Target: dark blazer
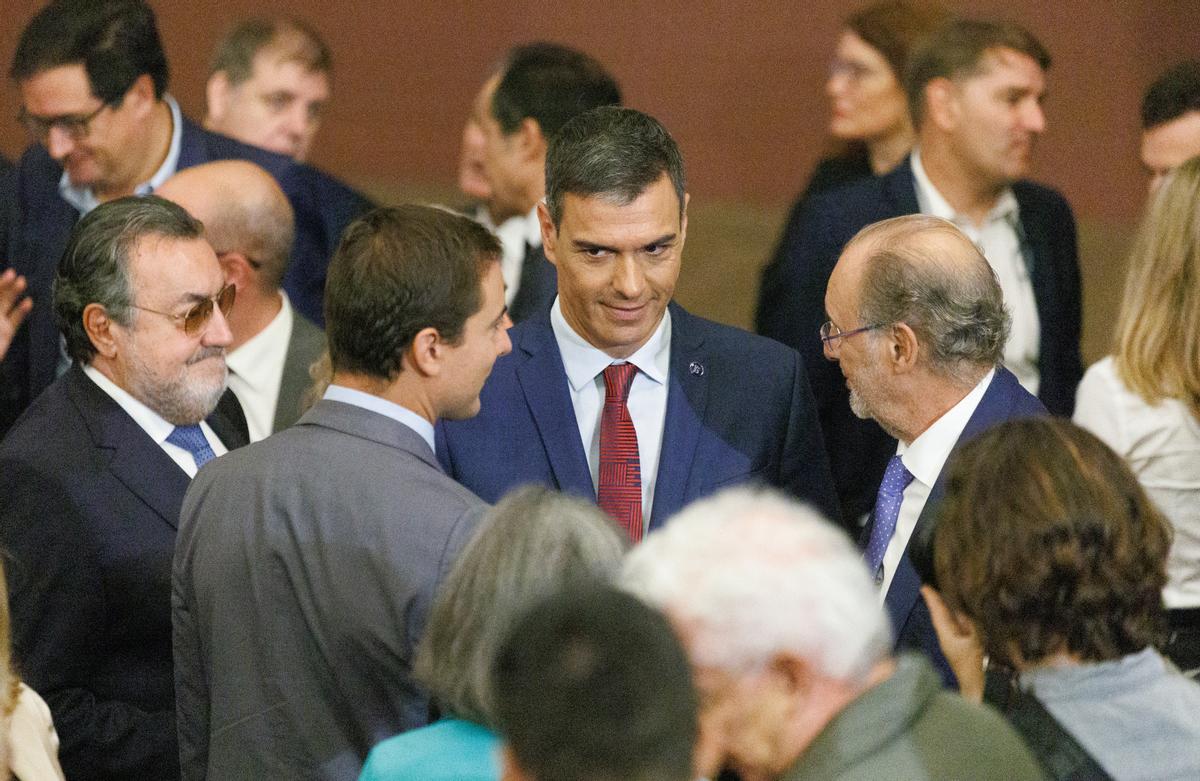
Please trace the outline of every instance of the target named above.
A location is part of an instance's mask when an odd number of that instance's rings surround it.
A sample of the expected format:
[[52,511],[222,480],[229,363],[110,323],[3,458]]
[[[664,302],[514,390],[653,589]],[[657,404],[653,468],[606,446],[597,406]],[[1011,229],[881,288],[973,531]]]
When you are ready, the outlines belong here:
[[308,369],[324,352],[326,343],[323,331],[298,312],[294,312],[292,330],[289,340],[280,385],[272,431],[277,432],[295,423],[303,413],[302,405],[306,394],[313,386],[314,382]]
[[[29,408],[0,445],[0,545],[6,553],[15,659],[22,676],[49,704],[61,742],[60,759],[68,779],[170,779],[178,776],[171,645],[170,572],[180,506],[190,478],[79,366],[71,367]],[[232,394],[227,393],[208,423],[229,448],[248,442],[244,417]]]
[[[689,502],[735,483],[760,483],[778,487],[836,517],[836,506],[818,424],[800,358],[793,350],[744,332],[690,315],[676,304],[671,304],[672,336],[668,398],[650,526],[655,529]],[[489,502],[494,502],[515,486],[534,482],[595,500],[595,491],[575,418],[566,375],[547,311],[511,329],[512,353],[498,360],[481,394],[481,412],[473,419],[440,424],[438,453],[449,474]]]
[[[1012,373],[999,366],[979,404],[964,428],[947,462],[932,488],[890,585],[884,602],[895,633],[897,649],[919,649],[930,658],[948,686],[953,685],[955,680],[948,663],[941,652],[927,607],[919,592],[921,581],[913,565],[912,556],[928,556],[928,550],[916,551],[917,546],[928,545],[932,535],[928,533],[934,524],[946,489],[945,477],[955,451],[963,444],[992,426],[1007,420],[1045,415],[1047,411],[1043,404],[1023,388]],[[873,516],[864,531],[861,540],[864,549],[874,521]]]
[[182,778],[355,780],[370,749],[383,738],[427,723],[428,698],[412,677],[412,661],[436,591],[486,508],[482,501],[443,474],[427,442],[407,426],[375,412],[337,401],[321,400],[289,429],[211,463],[192,482],[183,504],[173,575],[174,648]]
[[8,247],[9,235],[16,218],[16,171],[13,165],[4,157],[0,155],[0,264],[8,265],[9,251]]
[[[845,244],[864,226],[881,220],[919,212],[910,158],[883,177],[864,179],[813,197],[797,219],[799,224],[786,230],[787,247],[764,270],[757,309],[756,331],[796,348],[804,358],[829,452],[831,466],[841,505],[849,521],[872,509],[876,490],[896,443],[875,422],[857,419],[849,408],[847,387],[837,364],[825,359],[817,332],[825,319],[824,298],[827,282]],[[1039,398],[1052,413],[1067,416],[1073,411],[1075,388],[1083,374],[1080,350],[1081,296],[1074,219],[1067,202],[1055,191],[1025,180],[1012,185],[1019,207],[1024,254],[1029,268],[1040,323]]]
[[[27,149],[20,162],[17,176],[18,218],[10,243],[9,263],[27,278],[34,307],[14,342],[12,361],[5,360],[4,384],[0,386],[0,431],[4,430],[24,407],[53,381],[59,357],[59,331],[54,321],[51,303],[52,282],[71,230],[80,217],[75,208],[62,199],[57,188],[63,171],[39,144]],[[365,198],[331,177],[282,155],[263,150],[205,130],[184,119],[178,166],[180,170],[215,160],[244,159],[263,167],[277,180],[295,210],[295,243],[283,284],[295,309],[319,324],[323,323],[322,303],[326,267],[346,224],[371,205]]]
[[535,247],[527,244],[517,292],[509,309],[509,315],[514,324],[521,322],[544,311],[548,311],[557,293],[557,276],[555,266],[548,261],[541,246]]

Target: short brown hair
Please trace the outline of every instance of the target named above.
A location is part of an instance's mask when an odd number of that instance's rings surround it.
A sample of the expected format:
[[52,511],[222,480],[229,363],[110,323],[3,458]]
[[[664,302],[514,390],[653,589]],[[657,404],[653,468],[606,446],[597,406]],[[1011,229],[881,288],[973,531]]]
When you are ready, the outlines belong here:
[[934,542],[934,564],[939,585],[948,605],[977,624],[985,651],[999,661],[1034,663],[1062,651],[1092,662],[1114,659],[1140,650],[1162,638],[1164,615],[1161,592],[1166,582],[1165,562],[1171,539],[1170,525],[1150,501],[1125,462],[1095,436],[1065,420],[1033,418],[1001,423],[965,445],[952,460]]
[[229,30],[217,44],[209,73],[224,72],[230,84],[236,86],[248,80],[253,75],[253,59],[264,48],[277,48],[283,61],[298,63],[311,73],[324,73],[332,77],[332,57],[328,46],[311,26],[296,18],[285,17],[268,19],[254,18],[242,21]]
[[903,78],[913,124],[919,128],[923,116],[925,87],[934,79],[941,78],[956,80],[969,78],[979,73],[983,68],[986,54],[997,49],[1009,49],[1031,57],[1044,71],[1051,66],[1051,55],[1030,31],[1015,23],[961,19],[953,21],[939,29],[922,42],[913,55]]
[[901,0],[887,0],[866,6],[848,17],[845,23],[846,28],[881,54],[888,63],[898,81],[902,81],[911,55],[924,39],[952,18],[951,14],[939,4]]
[[404,205],[371,210],[347,227],[328,269],[324,308],[327,338],[333,370],[350,372],[390,381],[400,374],[402,355],[418,332],[427,327],[435,328],[442,338],[453,345],[461,339],[465,323],[482,305],[481,282],[490,265],[499,261],[500,245],[495,237],[475,221],[438,207]]

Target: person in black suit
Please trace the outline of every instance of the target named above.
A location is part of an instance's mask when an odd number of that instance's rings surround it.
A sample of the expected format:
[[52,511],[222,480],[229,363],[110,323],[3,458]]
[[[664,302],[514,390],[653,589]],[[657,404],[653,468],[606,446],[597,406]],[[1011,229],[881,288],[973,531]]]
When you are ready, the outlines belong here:
[[598,106],[621,103],[618,84],[599,62],[585,54],[558,44],[533,43],[510,50],[498,70],[487,79],[478,95],[464,131],[460,184],[466,193],[483,201],[475,217],[498,234],[504,250],[501,266],[506,285],[506,300],[514,324],[548,309],[556,292],[555,270],[544,254],[536,207],[545,194],[545,160],[548,141],[571,117]]
[[283,283],[297,309],[318,324],[323,322],[321,307],[326,266],[344,226],[371,204],[338,181],[288,158],[203,130],[184,118],[175,100],[166,93],[168,69],[152,10],[141,0],[58,0],[37,13],[21,35],[11,69],[21,97],[21,120],[37,142],[25,152],[19,164],[16,223],[9,241],[7,260],[27,279],[34,309],[14,343],[0,391],[0,431],[66,367],[50,309],[50,283],[72,225],[98,204],[125,195],[150,193],[177,170],[217,159],[245,159],[260,165],[276,178],[296,213],[296,235],[291,264]]
[[843,513],[851,522],[868,512],[895,441],[873,422],[857,420],[850,412],[846,387],[836,368],[824,361],[817,330],[826,318],[822,299],[831,270],[847,241],[863,226],[892,217],[919,212],[949,218],[980,245],[997,275],[1013,320],[1012,334],[1003,354],[1006,367],[1056,415],[1070,415],[1082,369],[1080,352],[1081,298],[1074,215],[1058,192],[1024,180],[1035,141],[1046,125],[1041,106],[1049,55],[1031,33],[1015,25],[963,20],[942,28],[913,56],[906,87],[918,134],[918,147],[895,171],[883,177],[863,180],[813,198],[783,253],[764,270],[756,318],[757,331],[797,348],[804,357],[819,410]]
[[74,364],[28,409],[0,445],[0,546],[8,555],[14,651],[26,680],[47,699],[61,739],[61,762],[71,779],[169,779],[178,775],[171,640],[170,575],[180,505],[191,478],[207,460],[248,442],[245,420],[235,399],[225,389],[225,349],[232,339],[226,317],[234,298],[200,224],[177,206],[154,196],[121,198],[91,211],[74,229],[55,280],[55,312]]

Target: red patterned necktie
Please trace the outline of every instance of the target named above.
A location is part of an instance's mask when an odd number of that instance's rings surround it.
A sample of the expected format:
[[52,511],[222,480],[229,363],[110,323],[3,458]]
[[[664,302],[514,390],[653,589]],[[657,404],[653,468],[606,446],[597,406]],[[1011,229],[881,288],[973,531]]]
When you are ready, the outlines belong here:
[[603,372],[606,393],[600,424],[599,471],[597,493],[599,507],[611,515],[635,543],[641,540],[643,533],[641,470],[636,432],[627,405],[629,391],[638,367],[630,363],[609,365]]

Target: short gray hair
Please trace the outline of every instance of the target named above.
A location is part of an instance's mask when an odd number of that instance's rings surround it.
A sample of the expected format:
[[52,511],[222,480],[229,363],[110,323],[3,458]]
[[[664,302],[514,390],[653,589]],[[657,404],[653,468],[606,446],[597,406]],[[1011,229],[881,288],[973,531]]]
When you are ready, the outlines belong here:
[[628,555],[621,574],[622,586],[665,612],[688,631],[689,654],[695,663],[739,674],[760,669],[779,653],[791,653],[811,663],[825,675],[840,680],[863,683],[876,663],[889,655],[892,644],[889,622],[879,603],[878,593],[859,552],[846,535],[811,509],[777,493],[760,489],[734,488],[688,506]]
[[83,324],[83,311],[91,303],[101,304],[112,321],[129,326],[132,316],[132,290],[129,271],[130,258],[139,241],[148,236],[185,240],[203,238],[203,225],[177,205],[155,195],[126,197],[102,204],[81,219],[72,230],[53,284],[53,305],[56,322],[65,339],[68,353],[74,361],[84,365],[97,353]]
[[981,367],[991,368],[1001,362],[1011,322],[996,275],[977,247],[956,227],[944,219],[923,215],[906,215],[870,225],[853,238],[848,246],[870,243],[859,299],[859,316],[863,323],[887,325],[905,322],[929,351],[929,367],[963,384],[975,384]]
[[615,572],[625,551],[625,542],[612,521],[592,503],[541,487],[529,486],[509,494],[494,507],[458,559],[435,599],[426,631],[418,647],[414,664],[415,674],[446,712],[486,725],[495,725],[491,670],[496,653],[517,619],[537,601],[569,586],[591,580],[608,580]]

